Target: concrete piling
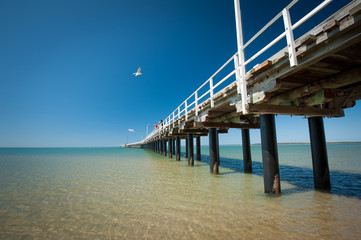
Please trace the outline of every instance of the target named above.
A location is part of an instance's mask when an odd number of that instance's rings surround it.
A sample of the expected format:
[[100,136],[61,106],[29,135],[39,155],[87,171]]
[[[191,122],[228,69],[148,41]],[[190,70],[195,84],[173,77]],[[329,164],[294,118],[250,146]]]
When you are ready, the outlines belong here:
[[244,172],[248,173],[252,172],[252,162],[251,155],[250,138],[249,129],[243,129],[241,130],[242,134],[242,142],[243,158],[244,168]]
[[325,135],[324,130],[323,117],[311,117],[308,118],[311,147],[312,157],[313,170],[314,180],[314,187],[322,189],[329,189],[331,188],[329,171],[328,160]]
[[173,150],[173,140],[170,138],[168,141],[168,145],[169,151],[168,152],[169,158],[172,158]]
[[200,161],[201,159],[201,151],[200,140],[200,136],[197,136],[196,139],[196,160]]
[[218,158],[219,154],[218,152],[219,152],[217,140],[218,140],[217,135],[217,129],[215,128],[209,128],[209,150],[210,168],[210,172],[214,174],[218,174],[219,172]]
[[188,151],[188,165],[193,166],[194,164],[194,144],[193,140],[194,136],[192,133],[188,133],[187,135]]
[[273,193],[277,194],[281,193],[280,180],[277,145],[275,124],[275,120],[273,114],[260,115],[261,131],[262,158],[263,169],[264,183],[264,188],[266,193]]
[[178,135],[176,138],[176,160],[179,161],[180,161],[181,151],[181,139]]

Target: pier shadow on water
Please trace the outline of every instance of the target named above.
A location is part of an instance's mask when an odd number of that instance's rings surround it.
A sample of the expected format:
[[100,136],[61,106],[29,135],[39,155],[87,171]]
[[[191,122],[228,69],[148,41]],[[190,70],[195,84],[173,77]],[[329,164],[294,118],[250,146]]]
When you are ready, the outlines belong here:
[[[295,166],[279,165],[280,175],[281,181],[291,184],[296,187],[282,192],[282,195],[292,194],[297,192],[320,191],[341,196],[361,199],[361,174],[353,173],[350,172],[334,171],[330,169],[331,190],[320,190],[314,188],[313,175],[313,170],[309,168]],[[219,175],[234,174],[240,173],[245,174],[251,174],[263,177],[263,168],[261,162],[252,161],[252,173],[244,173],[243,166],[243,160],[223,157],[220,157],[220,167],[224,169],[229,169],[230,171],[220,171]],[[201,155],[201,162],[208,166],[209,166],[209,155]],[[182,152],[181,156],[183,159],[188,157]],[[203,164],[198,166],[204,166]]]

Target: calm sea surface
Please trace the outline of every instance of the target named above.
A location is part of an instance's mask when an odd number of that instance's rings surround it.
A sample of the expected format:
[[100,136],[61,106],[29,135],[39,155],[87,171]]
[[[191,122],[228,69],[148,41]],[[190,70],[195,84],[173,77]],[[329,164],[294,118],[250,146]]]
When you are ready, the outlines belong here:
[[211,175],[209,170],[207,146],[202,148],[202,161],[195,161],[195,166],[189,167],[185,158],[179,162],[145,150],[115,148],[0,149],[0,239],[361,239],[361,144],[336,144],[327,146],[331,173],[332,191],[315,191],[313,187],[312,165],[309,145],[279,146],[279,157],[282,193],[280,196],[264,194],[260,146],[252,146],[253,174],[243,174],[242,148],[238,146],[220,146],[221,166],[219,175]]

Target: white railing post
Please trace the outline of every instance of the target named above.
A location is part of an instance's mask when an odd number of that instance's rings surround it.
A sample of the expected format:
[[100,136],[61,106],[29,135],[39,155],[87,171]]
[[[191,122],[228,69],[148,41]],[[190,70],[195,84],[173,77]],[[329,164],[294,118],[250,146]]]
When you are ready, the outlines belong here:
[[196,90],[195,95],[195,115],[198,116],[198,93]]
[[210,88],[210,92],[211,104],[211,108],[215,107],[214,106],[214,101],[213,97],[214,93],[213,86],[213,78],[210,78],[209,82]]
[[185,102],[185,119],[187,122],[188,118],[188,110],[187,99]]
[[180,105],[178,108],[178,119],[180,119]]
[[289,56],[290,66],[293,67],[298,65],[296,64],[298,64],[296,55],[294,38],[293,33],[291,20],[289,10],[288,8],[284,8],[282,14],[283,12],[283,18],[284,22],[285,30],[286,35],[288,52]]
[[173,127],[174,129],[175,116],[175,112],[171,113],[173,114],[172,123],[173,123]]
[[239,74],[238,72],[239,77],[237,80],[237,90],[238,94],[241,94],[242,102],[242,110],[243,114],[247,114],[248,112],[247,90],[246,73],[245,59],[244,52],[243,34],[241,16],[241,12],[240,7],[239,0],[234,0],[235,11],[236,21],[237,41],[238,49],[238,65],[235,71],[239,71]]
[[238,87],[239,81],[241,79],[240,72],[238,66],[239,68],[239,63],[238,52],[234,57],[234,66],[236,71],[235,76],[236,74],[237,85]]

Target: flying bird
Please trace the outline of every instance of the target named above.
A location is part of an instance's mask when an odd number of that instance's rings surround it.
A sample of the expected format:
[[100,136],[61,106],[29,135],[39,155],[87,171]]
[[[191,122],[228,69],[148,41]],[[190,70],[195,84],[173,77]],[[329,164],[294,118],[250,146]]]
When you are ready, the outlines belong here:
[[136,76],[142,75],[141,70],[141,69],[139,66],[138,69],[136,73],[132,73]]

